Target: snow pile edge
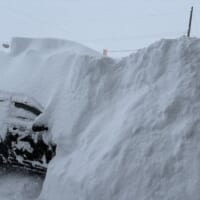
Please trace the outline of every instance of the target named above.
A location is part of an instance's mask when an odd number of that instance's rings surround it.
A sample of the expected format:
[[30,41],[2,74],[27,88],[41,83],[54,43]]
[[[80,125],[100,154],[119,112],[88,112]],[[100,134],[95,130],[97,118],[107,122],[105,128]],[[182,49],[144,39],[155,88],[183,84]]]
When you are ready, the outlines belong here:
[[200,97],[200,70],[199,66],[200,60],[200,39],[189,39],[184,37],[176,40],[162,40],[119,61],[109,58],[105,58],[91,52],[86,55],[77,53],[78,51],[84,52],[84,47],[75,46],[76,51],[65,51],[65,47],[49,50],[43,47],[43,41],[33,41],[25,48],[19,47],[21,53],[1,54],[0,59],[4,65],[1,69],[0,89],[31,95],[46,107],[43,118],[51,127],[51,133],[58,146],[56,158],[50,164],[40,199],[50,200],[56,199],[63,200],[67,199],[72,200],[129,200],[136,199],[147,200],[191,199],[196,200],[200,198],[199,191],[200,175],[199,177],[200,153],[199,143],[200,117],[200,105],[199,101]]

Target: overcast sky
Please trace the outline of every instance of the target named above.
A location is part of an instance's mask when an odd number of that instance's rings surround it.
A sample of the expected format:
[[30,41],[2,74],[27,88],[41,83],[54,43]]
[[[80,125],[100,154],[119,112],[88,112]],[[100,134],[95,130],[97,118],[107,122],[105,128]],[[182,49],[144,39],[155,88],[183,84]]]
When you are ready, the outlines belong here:
[[45,37],[62,38],[79,42],[100,51],[104,48],[111,50],[132,50],[144,47],[161,38],[173,38],[186,34],[190,8],[193,4],[195,7],[192,34],[194,36],[200,36],[200,3],[196,0],[0,0],[0,23],[1,27],[0,36],[0,41],[8,40],[14,36],[37,37]]

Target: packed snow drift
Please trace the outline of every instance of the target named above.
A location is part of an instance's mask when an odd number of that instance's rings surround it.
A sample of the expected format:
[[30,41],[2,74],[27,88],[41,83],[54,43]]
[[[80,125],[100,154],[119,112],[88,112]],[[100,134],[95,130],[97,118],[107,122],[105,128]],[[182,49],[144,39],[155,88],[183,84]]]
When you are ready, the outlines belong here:
[[3,200],[36,200],[39,195],[40,194],[43,182],[43,179],[40,177],[35,175],[24,173],[23,173],[19,171],[17,173],[13,171],[1,171],[0,169],[0,199]]
[[76,43],[68,41],[51,39],[36,39],[14,38],[11,44],[10,52],[0,52],[0,89],[11,93],[16,92],[33,97],[45,108],[43,114],[36,120],[48,124],[52,139],[57,145],[56,155],[50,163],[39,200],[93,200],[162,200],[172,200],[176,199],[187,200],[200,200],[200,176],[199,170],[200,162],[200,150],[199,146],[200,138],[200,80],[200,40],[183,37],[175,40],[162,40],[153,44],[149,47],[120,60],[104,57],[92,50]]

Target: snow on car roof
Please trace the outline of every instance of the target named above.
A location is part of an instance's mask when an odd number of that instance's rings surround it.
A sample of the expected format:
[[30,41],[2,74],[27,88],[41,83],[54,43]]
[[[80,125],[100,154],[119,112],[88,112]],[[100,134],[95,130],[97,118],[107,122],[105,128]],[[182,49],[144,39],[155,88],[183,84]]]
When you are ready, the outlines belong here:
[[25,95],[25,94],[11,92],[1,91],[0,89],[0,101],[4,101],[11,100],[13,102],[18,102],[23,103],[27,105],[35,107],[42,111],[44,110],[44,109],[41,104],[31,97]]

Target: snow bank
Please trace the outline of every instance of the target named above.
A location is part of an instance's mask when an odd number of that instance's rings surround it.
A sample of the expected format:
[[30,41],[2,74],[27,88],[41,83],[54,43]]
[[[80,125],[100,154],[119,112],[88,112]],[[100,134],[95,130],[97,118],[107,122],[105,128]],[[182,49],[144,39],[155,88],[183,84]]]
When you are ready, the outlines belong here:
[[68,200],[147,200],[151,199],[156,200],[189,199],[196,200],[200,199],[199,189],[200,181],[199,167],[200,163],[200,150],[199,146],[200,138],[200,105],[199,101],[200,97],[200,39],[189,39],[184,37],[176,40],[162,40],[119,61],[103,57],[91,50],[78,44],[66,41],[25,39],[13,39],[10,53],[0,53],[0,90],[23,93],[35,98],[46,108],[41,120],[48,121],[53,139],[57,144],[57,155],[50,164],[39,200]]
[[43,180],[42,178],[25,173],[21,173],[19,170],[17,174],[14,172],[7,172],[0,170],[0,199],[3,200],[35,200],[40,194],[42,186]]

